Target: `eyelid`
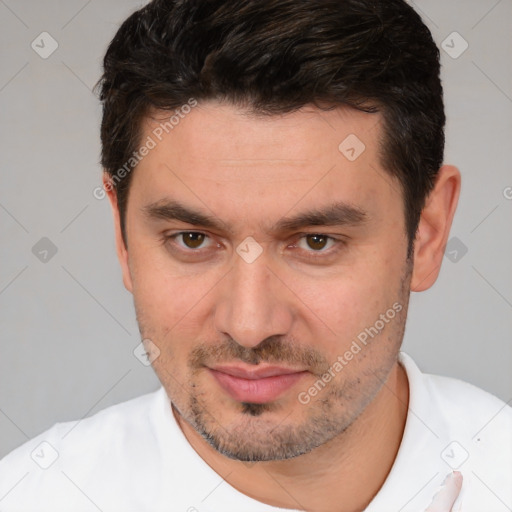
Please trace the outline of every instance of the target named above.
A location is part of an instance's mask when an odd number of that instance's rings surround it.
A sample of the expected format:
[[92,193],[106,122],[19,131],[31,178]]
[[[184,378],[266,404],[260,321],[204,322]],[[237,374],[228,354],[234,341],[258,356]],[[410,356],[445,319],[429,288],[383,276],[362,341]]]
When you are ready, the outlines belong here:
[[317,232],[313,233],[304,233],[297,236],[296,239],[298,241],[305,239],[309,236],[316,236],[324,238],[328,240],[328,241],[332,241],[336,240],[332,237],[326,234],[320,233],[315,233]]
[[[183,230],[178,232],[170,234],[164,234],[164,240],[167,241],[171,239],[174,240],[180,236],[185,234],[192,233],[200,234],[205,236],[205,240],[208,239],[212,239],[212,237],[206,233],[202,231],[190,230]],[[199,253],[206,249],[202,247],[198,249],[194,249],[188,248],[179,244],[177,244],[180,249],[186,252],[193,253]],[[216,244],[219,245],[221,244]]]
[[[333,242],[333,245],[330,249],[317,251],[311,250],[310,251],[298,248],[307,254],[306,259],[310,258],[311,259],[326,257],[335,253],[346,244],[346,240],[342,237],[338,238],[321,232],[306,232],[297,234],[294,238],[294,242],[286,247],[296,247],[297,242],[307,237],[316,235],[324,237]],[[212,239],[214,238],[203,231],[192,230],[184,230],[169,234],[164,234],[164,241],[173,240],[184,234],[193,233],[202,234],[208,239]],[[208,248],[204,248],[192,249],[176,244],[182,252],[190,254],[200,254],[203,252],[208,250]],[[220,247],[219,242],[216,247]]]
[[331,247],[326,250],[321,250],[317,251],[313,250],[303,250],[307,256],[305,257],[311,259],[331,256],[337,252],[341,248],[346,244],[346,240],[342,238],[338,238],[321,232],[309,232],[298,234],[295,240],[291,246],[296,247],[297,243],[308,236],[313,236],[317,235],[328,239],[328,241],[333,242]]

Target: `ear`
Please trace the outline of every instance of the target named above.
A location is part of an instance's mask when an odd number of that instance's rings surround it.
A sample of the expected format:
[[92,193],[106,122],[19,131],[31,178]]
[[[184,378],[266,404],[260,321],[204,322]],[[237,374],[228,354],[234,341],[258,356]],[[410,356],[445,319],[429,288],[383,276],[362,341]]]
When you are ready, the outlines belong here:
[[123,239],[121,228],[120,215],[117,200],[117,195],[115,187],[112,183],[108,173],[104,171],[103,178],[103,185],[112,208],[114,224],[117,256],[121,266],[124,286],[128,291],[133,292],[133,287],[129,264],[129,260],[128,251]]
[[458,201],[461,184],[461,176],[459,170],[453,166],[446,165],[441,167],[438,173],[435,184],[426,201],[425,206],[422,211],[415,239],[414,252],[414,264],[411,282],[411,291],[423,291],[431,287],[438,277],[445,249]]

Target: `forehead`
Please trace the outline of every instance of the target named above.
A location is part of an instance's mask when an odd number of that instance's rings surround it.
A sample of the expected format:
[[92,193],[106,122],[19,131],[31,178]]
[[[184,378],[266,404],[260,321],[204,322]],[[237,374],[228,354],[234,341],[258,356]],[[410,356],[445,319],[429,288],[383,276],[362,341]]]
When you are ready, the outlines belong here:
[[145,120],[143,127],[145,134],[153,133],[156,138],[195,149],[185,155],[181,153],[178,157],[184,156],[188,159],[213,161],[229,168],[241,164],[256,166],[262,161],[267,165],[305,164],[323,161],[326,156],[346,156],[349,162],[355,155],[343,153],[344,147],[338,147],[348,137],[357,144],[358,153],[364,148],[371,154],[376,148],[381,135],[381,113],[369,114],[346,107],[340,107],[325,111],[312,106],[306,106],[295,112],[275,115],[256,114],[231,104],[208,100],[178,115],[168,112],[154,111]]
[[179,115],[162,111],[154,112],[144,120],[142,142],[152,140],[154,146],[137,166],[131,188],[140,201],[153,204],[166,199],[183,199],[186,204],[208,209],[215,214],[231,216],[228,222],[256,217],[268,217],[267,225],[290,210],[298,211],[342,201],[370,212],[383,208],[399,194],[397,185],[381,166],[379,152],[382,131],[380,114],[369,114],[346,108],[323,111],[311,106],[289,114],[268,116],[254,115],[232,105],[205,101]]

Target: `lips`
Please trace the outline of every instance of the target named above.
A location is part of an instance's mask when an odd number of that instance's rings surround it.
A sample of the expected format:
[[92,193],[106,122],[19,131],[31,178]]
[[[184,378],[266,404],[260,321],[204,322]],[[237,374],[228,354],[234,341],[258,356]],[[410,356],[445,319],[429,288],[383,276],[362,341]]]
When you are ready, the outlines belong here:
[[215,379],[222,389],[235,400],[240,402],[259,403],[266,403],[274,400],[288,390],[308,373],[307,371],[276,366],[267,366],[255,368],[223,365],[212,368],[208,368],[209,372]]
[[251,380],[290,374],[301,372],[303,370],[292,369],[276,366],[271,366],[259,367],[252,369],[248,369],[238,366],[217,366],[211,369],[236,377]]

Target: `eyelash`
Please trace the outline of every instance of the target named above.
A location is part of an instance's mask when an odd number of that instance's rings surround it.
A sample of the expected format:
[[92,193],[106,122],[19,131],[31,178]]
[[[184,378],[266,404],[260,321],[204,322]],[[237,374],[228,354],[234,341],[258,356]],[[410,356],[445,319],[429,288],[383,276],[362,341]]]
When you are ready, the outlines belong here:
[[[343,248],[346,244],[345,240],[336,238],[322,233],[315,233],[301,233],[300,235],[293,244],[296,247],[297,242],[309,236],[313,236],[315,235],[327,238],[328,242],[334,242],[334,246],[327,250],[315,251],[305,251],[309,254],[304,258],[314,260],[320,258],[324,258],[328,256],[331,256]],[[182,235],[193,233],[205,235],[205,237],[211,239],[211,237],[205,233],[196,231],[181,231],[170,235],[165,235],[164,240],[167,244],[170,240],[176,245],[175,239]],[[177,250],[188,255],[201,255],[209,249],[191,249],[178,246]],[[217,244],[218,247],[221,244]]]

